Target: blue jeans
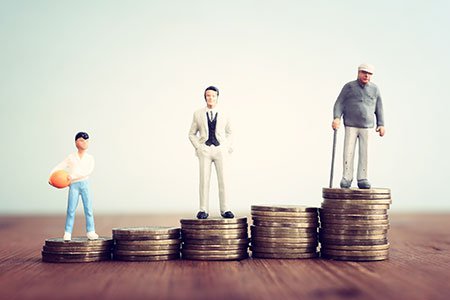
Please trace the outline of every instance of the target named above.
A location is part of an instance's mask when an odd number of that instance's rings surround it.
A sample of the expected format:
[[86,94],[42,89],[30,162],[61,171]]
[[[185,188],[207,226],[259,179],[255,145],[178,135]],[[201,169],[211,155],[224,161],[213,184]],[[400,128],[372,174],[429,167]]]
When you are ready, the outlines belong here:
[[68,197],[68,202],[65,229],[66,232],[72,233],[75,216],[76,209],[78,205],[80,194],[82,199],[83,203],[84,210],[86,222],[86,232],[95,231],[95,228],[93,215],[92,202],[89,191],[89,184],[87,180],[83,181],[75,182],[70,185]]

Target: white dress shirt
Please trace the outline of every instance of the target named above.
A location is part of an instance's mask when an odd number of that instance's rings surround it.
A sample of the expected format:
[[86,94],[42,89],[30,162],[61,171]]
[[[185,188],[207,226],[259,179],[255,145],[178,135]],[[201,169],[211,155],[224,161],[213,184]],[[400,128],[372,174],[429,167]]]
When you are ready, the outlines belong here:
[[71,154],[63,161],[54,168],[51,173],[52,175],[56,171],[61,170],[65,170],[72,178],[72,182],[82,181],[88,179],[90,174],[93,172],[95,164],[94,157],[88,153],[84,153],[82,159],[77,152]]

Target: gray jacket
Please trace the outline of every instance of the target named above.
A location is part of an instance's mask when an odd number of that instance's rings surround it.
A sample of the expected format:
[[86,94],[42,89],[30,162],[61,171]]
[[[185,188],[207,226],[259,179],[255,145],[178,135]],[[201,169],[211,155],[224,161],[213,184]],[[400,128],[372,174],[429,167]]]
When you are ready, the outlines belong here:
[[374,116],[376,116],[377,126],[384,126],[384,118],[382,101],[378,87],[373,83],[370,82],[363,86],[357,79],[344,85],[335,103],[333,113],[335,118],[339,118],[343,116],[345,126],[364,128],[372,128],[374,125]]

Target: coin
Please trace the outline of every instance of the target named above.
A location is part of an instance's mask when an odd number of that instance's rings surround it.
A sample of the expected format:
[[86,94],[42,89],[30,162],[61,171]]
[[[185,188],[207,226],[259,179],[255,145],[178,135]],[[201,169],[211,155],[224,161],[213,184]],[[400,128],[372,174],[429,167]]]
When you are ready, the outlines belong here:
[[341,235],[376,235],[387,234],[387,229],[381,230],[343,230],[331,228],[321,228],[319,232],[320,233],[330,234]]
[[326,223],[332,225],[332,224],[347,225],[388,225],[390,221],[386,219],[376,220],[346,219],[344,219],[324,218],[323,220],[322,218],[322,223]]
[[335,201],[333,202],[322,202],[322,208],[325,209],[329,208],[346,209],[359,209],[372,210],[370,209],[377,210],[382,210],[389,209],[389,205],[387,204],[371,205],[373,204],[349,204],[351,203],[345,204],[339,204],[339,202]]
[[177,254],[165,255],[158,255],[144,256],[138,255],[140,256],[128,255],[124,256],[118,255],[114,255],[114,260],[129,261],[158,261],[175,260],[180,258],[180,254],[178,252]]
[[268,247],[264,247],[253,246],[249,249],[254,252],[265,253],[286,253],[290,254],[305,253],[317,252],[317,248],[315,245],[303,248],[288,248]]
[[346,230],[385,230],[389,229],[390,225],[388,224],[375,225],[371,225],[363,224],[365,225],[355,224],[356,225],[350,224],[335,224],[325,223],[325,222],[320,224],[321,228],[331,229]]
[[183,236],[188,235],[214,235],[219,236],[226,235],[247,234],[248,230],[247,228],[243,228],[239,229],[216,229],[208,230],[200,229],[202,230],[192,229],[182,229],[182,234]]
[[252,205],[251,208],[252,211],[263,211],[284,212],[310,212],[317,213],[318,208],[314,207],[309,207],[298,205]]
[[170,239],[150,240],[116,240],[116,245],[121,245],[125,246],[130,245],[139,246],[137,245],[146,246],[167,245],[177,245],[181,244],[181,239],[179,238],[175,238],[177,239]]
[[252,231],[251,239],[256,239],[260,237],[277,238],[308,238],[317,237],[317,233],[276,233],[266,232]]
[[134,250],[141,251],[145,250],[154,251],[163,250],[167,250],[171,249],[178,250],[180,249],[180,244],[159,245],[127,245],[117,244],[115,247],[116,250]]
[[281,233],[310,233],[318,231],[314,228],[310,228],[292,227],[287,227],[269,226],[265,226],[251,225],[250,227],[250,231],[266,232]]
[[189,240],[194,239],[192,240],[203,239],[240,239],[247,238],[248,236],[247,232],[243,233],[229,234],[222,234],[218,233],[212,234],[191,234],[183,233],[182,237],[183,241]]
[[379,188],[363,189],[351,188],[347,189],[337,188],[323,188],[321,193],[341,194],[341,193],[358,194],[389,194],[391,193],[390,189],[384,188]]
[[319,214],[329,213],[330,214],[345,214],[366,215],[387,215],[387,209],[376,210],[374,209],[370,210],[364,209],[344,209],[326,208],[322,208],[320,209],[319,210]]
[[247,217],[241,217],[239,218],[228,219],[224,218],[218,218],[198,219],[181,219],[180,221],[182,225],[186,224],[193,225],[211,225],[230,224],[243,223],[247,223]]
[[107,255],[111,253],[111,250],[105,251],[88,251],[90,252],[82,251],[74,251],[68,252],[70,251],[58,252],[54,252],[46,250],[44,250],[41,252],[50,255],[54,255],[73,256],[96,256]]
[[291,254],[285,253],[282,254],[278,253],[272,253],[256,252],[252,252],[252,257],[255,258],[263,258],[284,259],[295,259],[310,258],[314,258],[319,256],[316,252],[312,253],[295,253]]
[[313,242],[317,241],[317,237],[296,238],[287,238],[267,237],[258,237],[258,242],[278,243],[306,243]]
[[115,255],[123,256],[130,255],[138,256],[141,255],[147,256],[154,255],[167,255],[179,253],[180,251],[179,249],[175,249],[155,250],[117,250],[117,249],[113,251]]
[[180,228],[178,227],[153,226],[145,226],[143,227],[132,227],[114,228],[112,229],[113,235],[138,235],[136,236],[142,235],[146,236],[147,235],[176,235],[180,233]]
[[217,260],[217,261],[238,260],[242,260],[248,258],[248,253],[244,253],[246,254],[242,254],[216,255],[200,255],[182,254],[182,258],[184,259],[193,260],[208,260],[212,261]]
[[294,218],[292,217],[303,218],[313,217],[317,216],[317,211],[313,212],[305,211],[307,212],[301,212],[281,211],[265,211],[251,210],[252,217],[258,216],[259,217],[268,217],[275,218],[273,217],[280,218]]
[[387,205],[392,203],[392,199],[374,199],[370,200],[364,199],[336,199],[329,199],[323,198],[323,203],[337,204],[350,205],[356,204],[359,205]]
[[371,240],[384,239],[386,238],[386,234],[376,235],[348,235],[334,234],[320,233],[319,236],[320,240],[328,240],[326,239],[335,240]]
[[377,261],[386,260],[388,259],[388,255],[376,256],[361,257],[355,256],[338,256],[328,255],[322,254],[321,257],[329,259],[339,260],[348,261]]
[[385,243],[387,244],[377,245],[355,245],[351,246],[343,245],[338,245],[328,244],[325,249],[344,250],[352,250],[350,251],[359,250],[364,251],[381,250],[385,250],[389,249],[390,245],[389,243]]
[[70,247],[77,246],[75,247],[96,246],[100,246],[113,245],[114,242],[112,238],[106,237],[99,237],[98,239],[94,240],[90,240],[84,237],[74,237],[69,241],[65,241],[61,238],[52,238],[45,240],[45,245],[48,246],[57,247],[61,247],[65,246]]
[[184,224],[183,223],[181,228],[184,230],[185,229],[197,229],[201,230],[206,229],[210,230],[219,229],[236,229],[247,228],[249,224],[245,223],[237,223],[235,224],[231,224],[205,225],[198,225]]
[[173,234],[167,235],[163,234],[153,235],[151,234],[147,235],[141,234],[143,235],[125,235],[113,234],[113,238],[116,240],[149,240],[174,239],[178,239],[180,238],[179,234]]
[[216,238],[212,239],[190,239],[184,242],[184,244],[206,245],[248,245],[249,241],[250,240],[246,237],[247,238],[227,239]]
[[301,249],[310,247],[314,247],[318,245],[318,241],[300,242],[291,243],[279,242],[262,242],[255,239],[256,240],[252,240],[251,245],[255,247],[270,248],[280,248],[285,249],[289,248],[289,249],[293,248],[294,249],[299,248]]
[[319,224],[318,222],[310,223],[298,223],[278,222],[274,222],[258,221],[256,220],[252,223],[256,226],[260,228],[264,227],[267,228],[288,228],[303,229],[306,231],[313,231],[317,228]]
[[324,220],[329,219],[333,219],[340,220],[338,219],[353,220],[387,220],[389,216],[385,215],[365,215],[345,214],[339,214],[321,213],[320,215],[321,221]]
[[69,247],[58,247],[48,246],[44,245],[43,248],[44,251],[49,252],[63,253],[66,252],[86,252],[97,251],[104,252],[111,251],[112,247],[113,246],[96,246],[76,247],[77,246]]
[[391,199],[391,195],[389,194],[361,194],[343,193],[339,194],[329,193],[324,193],[323,192],[322,197],[326,199],[361,199]]
[[220,249],[221,250],[213,249],[184,249],[180,252],[184,255],[234,255],[243,254],[247,253],[247,247],[243,249],[224,250]]
[[325,248],[329,245],[342,245],[351,246],[378,245],[382,245],[388,243],[388,241],[385,237],[385,239],[373,240],[366,240],[368,239],[360,240],[340,240],[324,239],[320,239],[320,244]]
[[359,257],[360,256],[366,257],[373,256],[384,256],[388,255],[388,249],[384,250],[349,250],[340,250],[328,249],[324,249],[323,248],[322,253],[326,255],[341,256]]
[[200,245],[185,243],[182,247],[183,251],[184,249],[197,250],[215,250],[213,249],[222,250],[237,250],[246,249],[248,248],[248,244],[225,245],[216,245],[212,244],[206,245]]

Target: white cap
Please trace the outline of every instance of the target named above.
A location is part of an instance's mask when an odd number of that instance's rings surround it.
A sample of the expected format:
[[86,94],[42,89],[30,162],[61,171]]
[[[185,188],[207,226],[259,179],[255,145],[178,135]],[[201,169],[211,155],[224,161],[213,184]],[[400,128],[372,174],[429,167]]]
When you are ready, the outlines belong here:
[[372,74],[374,73],[374,66],[369,64],[361,64],[360,66],[359,64],[358,71],[365,71]]

